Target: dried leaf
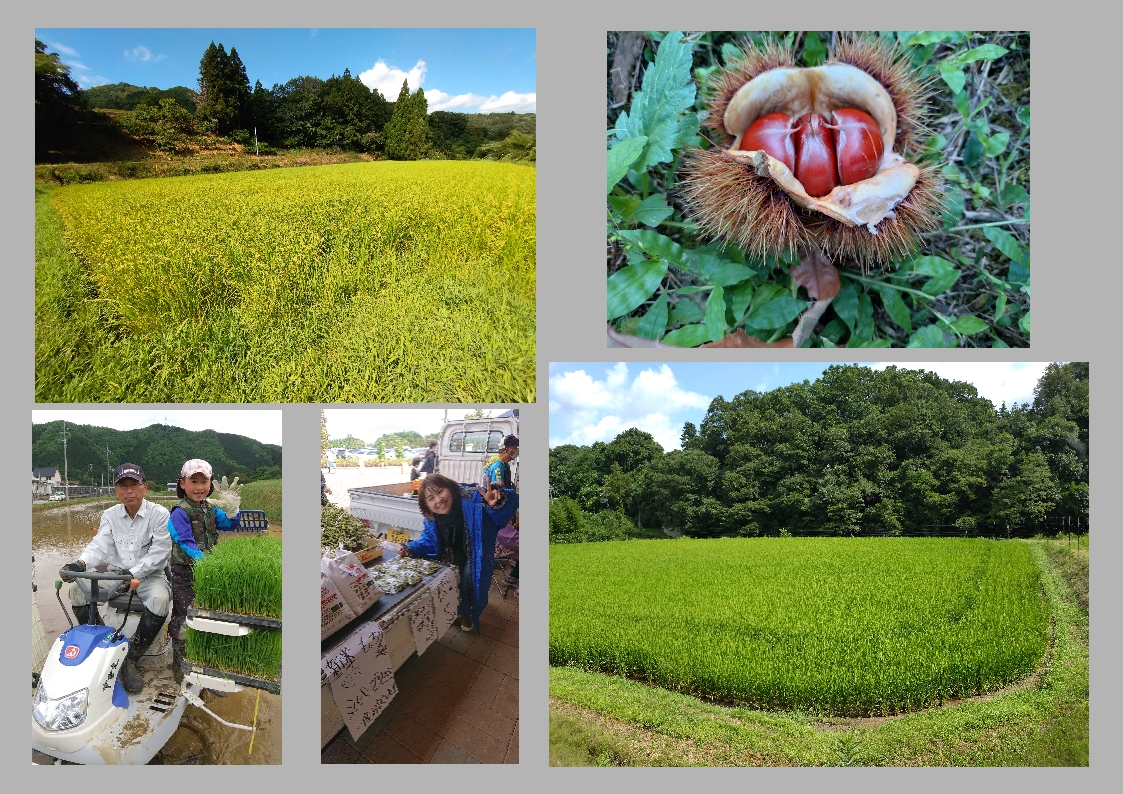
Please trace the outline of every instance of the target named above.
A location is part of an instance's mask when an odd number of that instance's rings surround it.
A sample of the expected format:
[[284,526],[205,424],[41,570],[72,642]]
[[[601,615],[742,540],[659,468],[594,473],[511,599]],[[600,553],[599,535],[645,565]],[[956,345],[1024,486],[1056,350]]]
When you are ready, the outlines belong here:
[[790,348],[794,346],[792,337],[771,343],[763,342],[746,334],[743,329],[738,329],[733,333],[728,335],[717,341],[703,344],[701,348]]
[[801,264],[790,271],[790,275],[802,286],[806,288],[809,296],[815,301],[832,299],[838,294],[841,285],[838,271],[822,252],[818,248],[813,248],[801,257]]
[[646,43],[646,37],[644,33],[635,31],[620,33],[617,42],[614,55],[612,68],[610,72],[614,106],[619,107],[626,103],[630,95],[633,72]]
[[609,324],[607,328],[608,339],[607,346],[610,348],[668,348],[673,346],[664,344],[660,342],[618,332]]

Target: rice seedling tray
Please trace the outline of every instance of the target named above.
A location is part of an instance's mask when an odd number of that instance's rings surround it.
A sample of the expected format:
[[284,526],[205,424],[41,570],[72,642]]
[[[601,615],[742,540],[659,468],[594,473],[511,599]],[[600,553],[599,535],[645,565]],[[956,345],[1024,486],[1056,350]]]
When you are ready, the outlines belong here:
[[283,622],[279,619],[207,609],[190,606],[187,611],[187,617],[193,617],[206,618],[262,628],[268,628],[280,630]]
[[193,672],[234,681],[237,683],[263,690],[275,694],[281,694],[281,673],[279,669],[277,681],[248,676],[214,668],[185,660],[182,664],[181,668],[185,675]]
[[266,533],[269,527],[269,523],[264,510],[240,510],[238,515],[239,527],[223,530],[224,532],[241,533]]

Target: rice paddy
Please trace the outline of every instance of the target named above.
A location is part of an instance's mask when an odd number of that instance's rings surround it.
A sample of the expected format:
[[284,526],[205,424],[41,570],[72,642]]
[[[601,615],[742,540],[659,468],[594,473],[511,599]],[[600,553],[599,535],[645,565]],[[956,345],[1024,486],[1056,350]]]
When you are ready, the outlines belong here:
[[550,664],[624,675],[686,694],[764,709],[808,711],[853,716],[898,714],[996,690],[1031,674],[1041,662],[1048,642],[1049,614],[1032,554],[1025,544],[974,539],[878,538],[866,539],[728,538],[702,541],[633,541],[551,546],[550,563]]
[[37,216],[37,249],[36,396],[42,402],[329,402],[533,402],[535,398],[535,170],[523,165],[477,162],[378,162],[76,185],[49,191]]

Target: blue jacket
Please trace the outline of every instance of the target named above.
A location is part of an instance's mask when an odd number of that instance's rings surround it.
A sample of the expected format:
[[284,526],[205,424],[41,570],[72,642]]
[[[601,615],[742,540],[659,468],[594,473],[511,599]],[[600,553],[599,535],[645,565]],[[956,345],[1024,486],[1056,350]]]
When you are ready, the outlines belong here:
[[[496,538],[500,528],[508,524],[518,509],[519,499],[517,493],[512,489],[505,490],[506,500],[502,507],[489,508],[474,485],[461,487],[462,508],[470,540],[472,589],[475,610],[470,609],[468,604],[461,602],[459,614],[471,614],[478,631],[480,615],[487,605],[493,567]],[[406,544],[409,548],[411,556],[436,558],[439,552],[439,544],[436,522],[432,519],[425,519],[422,537]]]

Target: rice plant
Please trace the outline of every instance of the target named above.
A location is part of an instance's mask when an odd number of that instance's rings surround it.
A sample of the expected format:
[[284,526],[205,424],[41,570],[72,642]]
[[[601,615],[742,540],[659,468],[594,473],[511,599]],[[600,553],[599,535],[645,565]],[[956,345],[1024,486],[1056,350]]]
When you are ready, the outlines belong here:
[[269,629],[252,629],[247,636],[229,636],[199,631],[187,627],[185,645],[186,656],[189,661],[216,669],[273,681],[278,679],[281,660],[281,631]]
[[277,618],[281,618],[282,604],[282,542],[279,536],[260,535],[259,536],[226,538],[194,566],[195,607],[241,614]]
[[[88,352],[62,360],[40,356],[37,365],[37,395],[41,401],[533,402],[535,398],[535,169],[501,162],[369,162],[365,163],[76,185],[52,190],[48,203],[61,219],[80,279],[67,281],[75,291],[62,301],[79,312],[97,311],[96,334],[44,309],[37,329],[43,353],[57,349],[48,340],[80,333],[67,347]],[[46,213],[40,223],[45,235],[50,224]]]
[[941,704],[944,700],[987,693],[1029,675],[1040,663],[1046,648],[1049,620],[1032,556],[1025,544],[972,539],[878,538],[865,539],[727,538],[703,541],[634,541],[551,546],[550,560],[550,663],[625,675],[688,694],[769,709],[803,709],[838,715],[889,715]]

